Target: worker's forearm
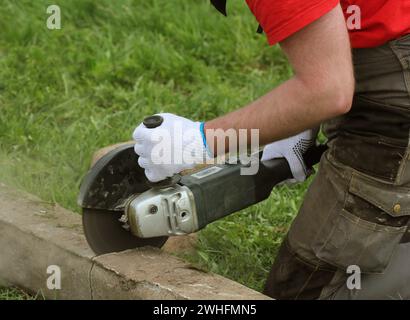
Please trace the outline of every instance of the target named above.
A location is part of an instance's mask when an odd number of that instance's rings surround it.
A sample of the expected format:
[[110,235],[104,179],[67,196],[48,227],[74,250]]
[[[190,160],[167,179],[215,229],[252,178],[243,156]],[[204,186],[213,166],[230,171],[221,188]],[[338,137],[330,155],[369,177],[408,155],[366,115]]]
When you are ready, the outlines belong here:
[[[205,124],[205,131],[209,129],[219,129],[227,130],[231,128],[237,129],[249,129],[259,129],[259,142],[262,145],[293,135],[306,129],[315,127],[325,120],[335,116],[343,112],[343,104],[347,110],[349,106],[349,101],[339,101],[344,97],[339,97],[337,93],[318,83],[314,86],[310,86],[296,76],[281,85],[252,103],[242,108],[216,119],[210,121]],[[207,137],[209,147],[214,151],[214,139]]]

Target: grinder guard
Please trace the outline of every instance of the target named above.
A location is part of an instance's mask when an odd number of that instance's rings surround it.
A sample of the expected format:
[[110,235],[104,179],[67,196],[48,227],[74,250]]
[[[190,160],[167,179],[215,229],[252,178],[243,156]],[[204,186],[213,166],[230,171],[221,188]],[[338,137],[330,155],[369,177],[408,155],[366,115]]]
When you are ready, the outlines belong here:
[[133,148],[134,144],[130,143],[122,146],[113,150],[98,160],[85,176],[81,185],[78,200],[78,205],[83,208],[119,211],[123,211],[127,201],[130,196],[144,192],[150,188],[149,182],[145,176],[143,169],[138,166],[138,157],[135,153]]
[[135,153],[133,148],[134,144],[130,143],[117,148],[108,153],[98,160],[85,176],[81,185],[78,200],[78,205],[82,207],[82,219],[84,232],[88,243],[93,251],[97,254],[102,254],[124,250],[138,247],[147,246],[162,247],[168,238],[167,236],[147,238],[140,238],[135,236],[127,230],[127,224],[122,219],[127,202],[129,198],[148,190],[150,187],[149,183],[145,176],[143,169],[138,166],[138,157]]

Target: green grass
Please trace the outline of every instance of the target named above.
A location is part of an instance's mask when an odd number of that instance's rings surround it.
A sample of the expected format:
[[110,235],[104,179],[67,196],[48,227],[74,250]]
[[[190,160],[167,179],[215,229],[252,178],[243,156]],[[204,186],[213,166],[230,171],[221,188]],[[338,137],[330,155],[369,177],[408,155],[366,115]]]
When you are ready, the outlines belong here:
[[[187,0],[180,1],[158,0],[72,0],[68,1],[22,0],[17,1],[5,0],[0,7],[0,180],[27,190],[49,201],[53,201],[78,212],[76,197],[81,179],[87,168],[93,151],[108,144],[129,140],[134,127],[147,115],[163,111],[175,113],[197,120],[207,120],[244,105],[263,94],[290,76],[291,70],[279,47],[268,47],[265,37],[255,33],[257,24],[243,0],[229,3],[229,17],[225,18],[210,7],[208,0]],[[187,258],[200,266],[236,280],[260,291],[282,238],[296,212],[306,185],[275,190],[269,200],[211,225],[201,232],[197,254]],[[60,4],[62,12],[62,30],[49,31],[46,27],[46,7],[51,4]]]
[[17,288],[1,288],[0,286],[0,300],[31,300],[36,298],[34,297],[33,297],[29,295],[23,291]]

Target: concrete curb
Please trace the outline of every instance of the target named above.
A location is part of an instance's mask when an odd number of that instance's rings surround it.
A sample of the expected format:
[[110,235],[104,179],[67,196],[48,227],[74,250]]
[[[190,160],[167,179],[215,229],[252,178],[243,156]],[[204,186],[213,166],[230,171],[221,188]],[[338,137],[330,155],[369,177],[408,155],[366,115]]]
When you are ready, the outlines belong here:
[[[153,248],[143,248],[99,256],[95,256],[89,248],[83,235],[80,216],[62,208],[43,201],[34,196],[8,187],[0,183],[0,282],[10,283],[50,299],[253,299],[269,299],[266,296],[221,276],[197,270],[187,263],[161,250]],[[51,290],[47,288],[47,279],[51,276],[47,272],[47,268],[52,265],[60,267],[61,273],[61,290]]]

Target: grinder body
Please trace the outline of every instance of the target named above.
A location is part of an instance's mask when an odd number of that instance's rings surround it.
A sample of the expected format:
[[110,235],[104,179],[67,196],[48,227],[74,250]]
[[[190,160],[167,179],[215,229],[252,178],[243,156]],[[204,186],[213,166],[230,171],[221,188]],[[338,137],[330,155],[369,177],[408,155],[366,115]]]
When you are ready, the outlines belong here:
[[129,224],[132,231],[137,237],[151,237],[165,235],[181,235],[190,233],[200,230],[210,223],[266,199],[270,194],[274,186],[290,177],[290,169],[285,159],[276,159],[260,163],[258,172],[253,175],[244,175],[240,172],[248,166],[240,163],[234,164],[222,164],[210,166],[198,171],[181,177],[178,183],[163,187],[155,187],[137,196],[130,201],[126,209]]

